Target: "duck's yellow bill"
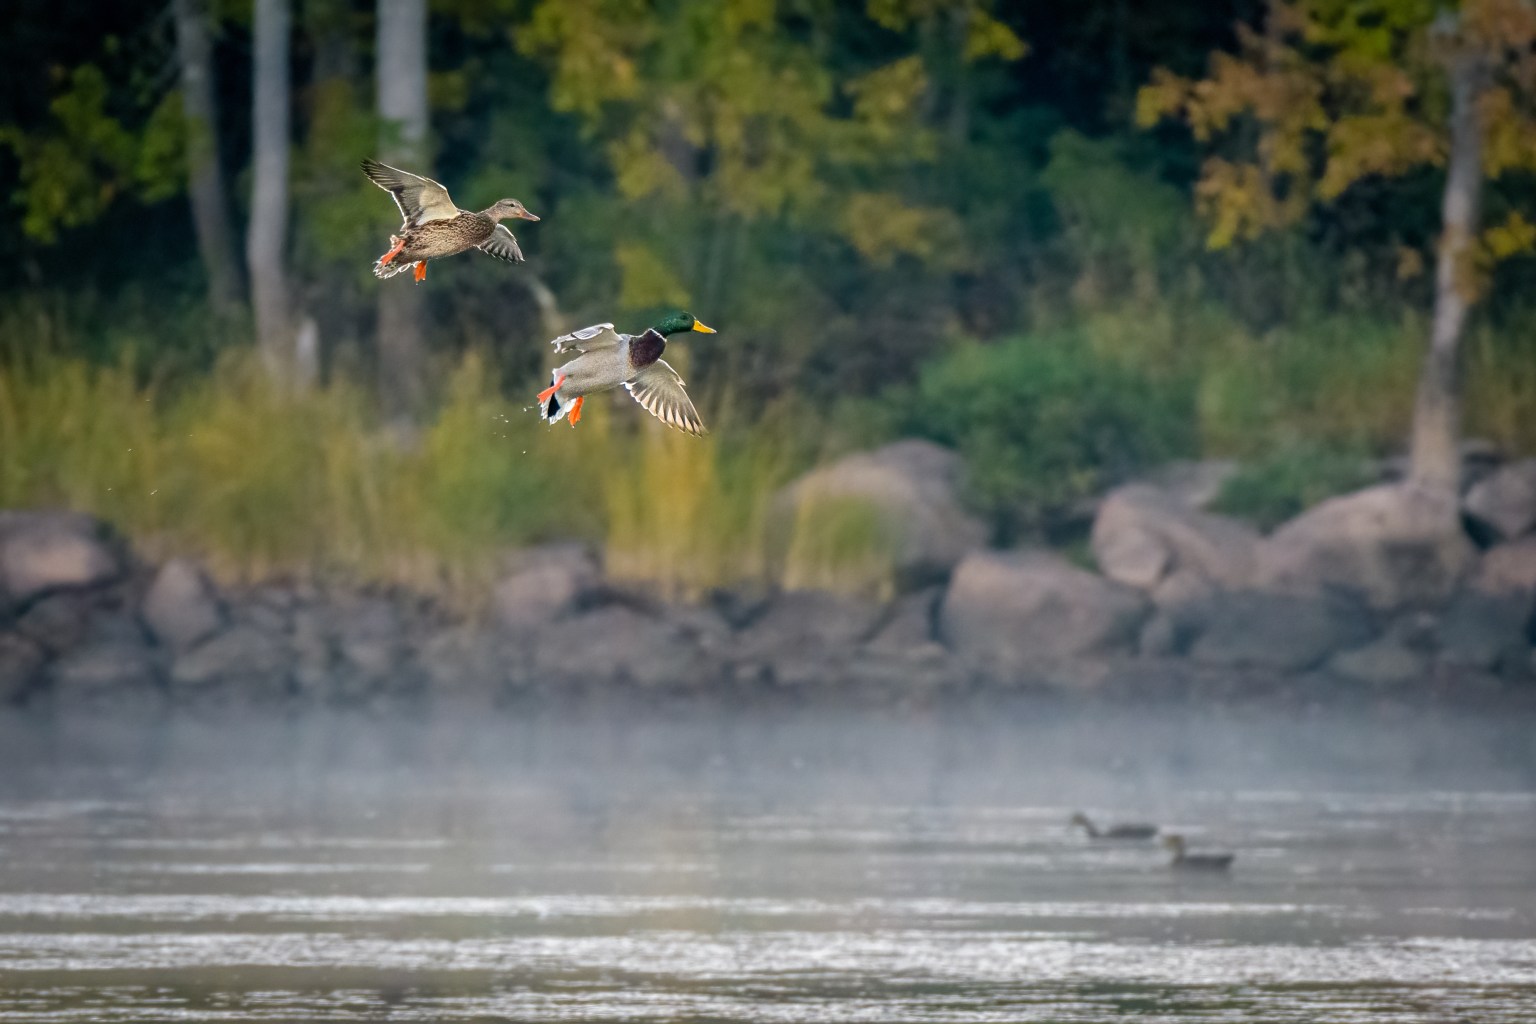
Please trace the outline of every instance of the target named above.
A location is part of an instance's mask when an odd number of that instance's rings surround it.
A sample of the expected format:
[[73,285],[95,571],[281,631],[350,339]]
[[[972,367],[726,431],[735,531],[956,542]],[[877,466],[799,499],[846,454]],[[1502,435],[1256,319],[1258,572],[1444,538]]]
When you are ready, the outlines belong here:
[[695,320],[691,329],[696,332],[709,334],[716,333],[715,330],[703,324],[702,322]]

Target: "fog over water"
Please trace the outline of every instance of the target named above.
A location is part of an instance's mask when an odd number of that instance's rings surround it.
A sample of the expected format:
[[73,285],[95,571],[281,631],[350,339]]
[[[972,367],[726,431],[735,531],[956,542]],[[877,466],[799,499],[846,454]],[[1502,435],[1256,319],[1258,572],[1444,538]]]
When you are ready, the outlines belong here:
[[[489,1020],[954,1021],[1521,1021],[1536,1015],[1536,731],[1529,720],[1435,709],[1298,711],[1070,705],[1023,700],[967,704],[922,712],[612,707],[515,714],[136,722],[0,718],[0,1021],[485,1021]],[[1187,835],[1191,849],[1235,852],[1231,874],[1174,873],[1156,842],[1092,843],[1067,823],[1078,808],[1108,821],[1146,820]]]

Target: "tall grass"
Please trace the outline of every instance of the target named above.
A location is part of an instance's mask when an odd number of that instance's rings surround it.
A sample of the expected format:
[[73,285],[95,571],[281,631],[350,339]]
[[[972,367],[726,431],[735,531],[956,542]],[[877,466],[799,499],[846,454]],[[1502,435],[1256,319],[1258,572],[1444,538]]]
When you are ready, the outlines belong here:
[[176,551],[199,555],[224,579],[250,579],[277,575],[334,576],[473,597],[495,577],[503,550],[554,538],[582,538],[601,548],[608,573],[672,597],[694,597],[716,586],[771,576],[764,538],[769,499],[796,467],[791,451],[771,433],[735,430],[696,439],[663,427],[625,398],[594,398],[579,429],[547,426],[497,393],[483,359],[471,354],[455,369],[437,413],[414,434],[403,435],[384,426],[362,388],[343,379],[302,395],[276,390],[250,358],[234,356],[174,392],[138,382],[130,368],[92,366],[81,360],[48,356],[13,360],[0,375],[0,508],[54,504],[90,511],[118,524],[153,556]]
[[745,437],[716,433],[698,439],[643,423],[636,436],[619,438],[610,427],[602,447],[591,454],[592,465],[603,467],[602,488],[607,521],[605,536],[605,570],[617,580],[647,583],[666,597],[694,598],[715,587],[768,580],[771,574],[766,536],[770,502],[775,491],[791,474],[790,456],[769,434],[754,433]]
[[846,497],[826,497],[803,500],[794,508],[781,569],[783,587],[792,590],[820,590],[887,600],[896,592],[895,548],[898,541],[891,524],[880,508],[865,500]]
[[1479,327],[1467,341],[1464,401],[1465,429],[1469,435],[1492,440],[1508,454],[1536,455],[1536,310],[1526,310],[1522,315],[1513,317],[1497,331],[1485,325]]

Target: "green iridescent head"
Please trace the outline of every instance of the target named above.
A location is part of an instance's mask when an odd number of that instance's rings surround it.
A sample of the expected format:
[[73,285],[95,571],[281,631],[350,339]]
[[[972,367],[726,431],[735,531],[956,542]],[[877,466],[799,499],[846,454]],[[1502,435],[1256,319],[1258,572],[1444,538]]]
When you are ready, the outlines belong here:
[[661,319],[652,326],[656,331],[664,336],[691,331],[709,334],[716,332],[699,321],[691,314],[686,312],[675,312]]

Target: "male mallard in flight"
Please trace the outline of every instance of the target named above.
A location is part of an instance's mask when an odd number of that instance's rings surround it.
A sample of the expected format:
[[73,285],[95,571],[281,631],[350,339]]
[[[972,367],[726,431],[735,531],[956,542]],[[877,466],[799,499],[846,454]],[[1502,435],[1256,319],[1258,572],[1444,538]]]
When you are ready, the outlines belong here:
[[1101,830],[1082,812],[1076,812],[1071,819],[1071,824],[1085,829],[1089,838],[1093,840],[1146,840],[1155,836],[1158,830],[1156,825],[1141,823],[1118,823]]
[[1177,834],[1169,834],[1163,838],[1163,844],[1172,851],[1171,868],[1182,870],[1209,871],[1225,871],[1230,868],[1235,855],[1231,853],[1186,853],[1184,837]]
[[597,324],[554,339],[551,343],[558,354],[574,349],[580,355],[552,371],[552,385],[537,395],[541,417],[552,424],[568,414],[573,427],[579,420],[584,396],[624,386],[646,411],[669,425],[698,436],[706,431],[678,373],[661,357],[668,336],[689,331],[711,334],[716,332],[688,313],[673,313],[638,335],[617,333],[611,323]]
[[374,274],[383,280],[414,266],[414,280],[423,281],[428,259],[453,255],[474,248],[507,262],[521,262],[524,258],[513,234],[499,221],[510,218],[538,221],[517,199],[502,199],[480,213],[459,209],[441,184],[419,175],[412,174],[370,159],[362,160],[362,169],[372,182],[391,193],[404,219],[398,236],[391,235],[392,248],[374,264]]

